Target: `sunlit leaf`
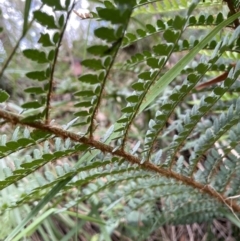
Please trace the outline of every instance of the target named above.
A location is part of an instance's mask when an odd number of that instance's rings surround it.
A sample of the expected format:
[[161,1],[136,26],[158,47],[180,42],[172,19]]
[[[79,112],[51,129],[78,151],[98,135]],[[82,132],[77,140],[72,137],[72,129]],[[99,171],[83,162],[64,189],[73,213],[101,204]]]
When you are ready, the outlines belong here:
[[4,102],[9,98],[9,94],[3,90],[1,88],[0,91],[0,103]]
[[34,17],[41,25],[45,26],[49,29],[57,29],[57,27],[55,23],[55,20],[53,16],[41,11],[35,11],[34,13]]

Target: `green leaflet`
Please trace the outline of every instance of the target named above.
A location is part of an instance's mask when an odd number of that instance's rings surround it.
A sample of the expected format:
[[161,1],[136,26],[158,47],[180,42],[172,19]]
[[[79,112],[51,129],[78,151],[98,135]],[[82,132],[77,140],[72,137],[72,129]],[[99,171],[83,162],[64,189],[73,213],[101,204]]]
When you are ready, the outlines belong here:
[[46,58],[46,54],[45,52],[34,49],[27,49],[23,51],[23,54],[28,58],[39,63],[48,63],[47,56]]
[[34,16],[36,20],[37,21],[42,25],[47,27],[49,29],[56,29],[58,28],[56,24],[55,25],[55,20],[53,16],[52,15],[48,15],[47,13],[39,11],[35,11],[34,14]]
[[1,89],[0,90],[0,103],[5,102],[9,97],[8,93]]
[[41,37],[39,38],[38,43],[40,43],[43,45],[41,46],[47,47],[51,47],[55,44],[53,44],[48,33],[45,34],[41,33]]
[[61,11],[65,9],[61,6],[61,1],[59,0],[42,0],[42,4],[43,3],[49,6],[49,7],[53,7],[53,9],[57,11]]

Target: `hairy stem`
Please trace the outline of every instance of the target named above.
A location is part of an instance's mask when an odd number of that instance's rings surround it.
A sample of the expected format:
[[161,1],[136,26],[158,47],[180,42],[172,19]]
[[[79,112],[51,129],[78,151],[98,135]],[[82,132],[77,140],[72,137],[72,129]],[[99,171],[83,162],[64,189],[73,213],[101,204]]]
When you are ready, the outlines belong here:
[[95,140],[84,137],[69,131],[64,130],[61,128],[54,126],[45,124],[41,122],[26,122],[22,120],[22,116],[17,115],[0,109],[0,117],[14,125],[18,125],[18,124],[31,127],[54,134],[59,137],[64,139],[68,138],[73,141],[82,143],[99,150],[104,153],[110,153],[111,155],[115,155],[123,158],[130,163],[136,164],[143,169],[151,171],[165,177],[174,179],[181,182],[186,185],[190,186],[195,189],[197,189],[201,192],[207,194],[221,203],[226,205],[235,212],[240,212],[240,206],[236,202],[232,200],[226,199],[226,197],[216,191],[208,185],[204,185],[196,181],[192,178],[181,175],[175,172],[168,169],[165,169],[148,162],[141,163],[141,159],[124,151],[120,149],[114,151],[114,147],[105,144]]

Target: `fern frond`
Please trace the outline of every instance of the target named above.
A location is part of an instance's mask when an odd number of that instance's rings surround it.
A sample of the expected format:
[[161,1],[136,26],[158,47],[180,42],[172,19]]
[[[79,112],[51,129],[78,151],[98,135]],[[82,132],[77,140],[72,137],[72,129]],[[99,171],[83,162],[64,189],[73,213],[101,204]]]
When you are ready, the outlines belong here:
[[149,59],[149,64],[152,69],[148,71],[142,73],[138,76],[139,78],[138,82],[141,84],[144,82],[144,90],[139,90],[135,91],[132,95],[127,98],[128,104],[122,111],[124,113],[124,117],[119,120],[123,127],[115,130],[115,132],[120,132],[121,142],[120,147],[124,148],[130,127],[136,115],[139,111],[141,105],[149,90],[155,82],[160,74],[162,69],[167,62],[174,48],[174,44],[177,43],[180,37],[184,30],[186,24],[190,15],[196,6],[196,4],[192,4],[187,14],[186,19],[179,16],[176,16],[173,22],[173,26],[176,30],[166,29],[163,34],[165,39],[168,43],[163,50],[162,56],[158,59],[153,58]]
[[[38,41],[42,49],[25,49],[22,54],[37,65],[25,76],[33,80],[24,92],[29,94],[19,109],[12,109],[8,103],[12,101],[4,90],[0,90],[0,116],[1,120],[0,153],[0,207],[3,212],[26,205],[33,207],[31,211],[11,233],[6,240],[10,241],[24,235],[19,233],[47,204],[54,208],[58,204],[60,214],[69,209],[73,210],[81,204],[87,203],[86,213],[90,218],[96,214],[99,220],[104,218],[103,229],[110,223],[121,225],[141,223],[147,230],[141,230],[143,237],[152,232],[154,225],[181,224],[210,221],[214,218],[227,217],[233,212],[239,215],[240,207],[237,197],[239,190],[239,164],[240,148],[239,144],[240,128],[239,121],[240,101],[238,97],[240,68],[239,54],[240,28],[236,25],[240,16],[235,2],[234,11],[229,8],[229,15],[225,16],[221,11],[202,14],[201,9],[207,6],[212,10],[217,6],[220,10],[221,1],[198,1],[173,0],[169,1],[125,0],[101,1],[96,7],[88,33],[93,34],[92,43],[87,49],[87,58],[81,61],[84,73],[76,79],[70,77],[67,83],[74,84],[70,88],[66,87],[63,92],[68,94],[65,103],[69,102],[65,112],[55,102],[54,92],[60,87],[54,87],[55,74],[61,53],[68,56],[61,44],[74,3],[67,0],[63,6],[61,1],[40,0],[53,10],[54,15],[38,10],[34,12],[35,19],[44,28]],[[148,25],[141,20],[136,26],[134,16],[141,14],[145,17],[147,13],[151,15],[161,13],[161,20],[152,17]],[[197,85],[202,79],[204,83],[208,77],[219,80],[219,73],[227,79],[220,78],[223,83],[209,81],[214,87],[198,89]],[[57,121],[50,121],[51,111],[60,112],[56,116]],[[132,52],[126,49],[129,45],[137,45]],[[147,41],[147,47],[139,47],[142,42]],[[14,191],[14,197],[5,194],[10,191]],[[59,82],[66,78],[59,75]],[[61,117],[63,125],[57,124]],[[23,31],[26,31],[26,17]],[[47,214],[55,212],[52,208]],[[16,114],[16,110],[20,110],[21,114]],[[56,97],[63,99],[65,95]]]

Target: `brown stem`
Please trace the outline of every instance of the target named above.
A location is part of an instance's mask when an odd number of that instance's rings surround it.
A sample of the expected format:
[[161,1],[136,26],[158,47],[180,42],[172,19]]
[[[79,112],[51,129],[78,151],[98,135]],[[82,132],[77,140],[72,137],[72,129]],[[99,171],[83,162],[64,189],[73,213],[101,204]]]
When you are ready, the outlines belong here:
[[54,75],[55,69],[56,64],[58,56],[60,46],[61,46],[63,36],[65,32],[66,27],[70,16],[70,14],[74,6],[74,3],[71,8],[68,12],[67,14],[66,21],[60,34],[59,40],[57,45],[55,54],[51,68],[50,78],[49,83],[49,90],[47,96],[46,106],[45,123],[48,124],[49,122],[49,115],[51,104],[50,106],[52,92],[53,88]]
[[201,84],[196,87],[196,90],[200,90],[205,88],[209,86],[211,86],[215,84],[223,81],[227,78],[228,74],[228,72],[226,72],[212,79],[207,82]]
[[240,206],[233,200],[226,199],[226,197],[216,191],[208,185],[204,185],[200,183],[189,177],[184,176],[171,170],[160,167],[151,163],[152,162],[147,162],[141,163],[141,159],[135,156],[128,153],[121,149],[114,151],[114,147],[105,144],[95,140],[87,138],[88,137],[83,137],[73,132],[67,131],[55,126],[45,124],[41,122],[30,122],[26,123],[22,118],[22,116],[17,115],[4,110],[0,109],[0,117],[14,125],[21,124],[19,125],[27,126],[31,127],[54,134],[59,137],[64,138],[62,139],[68,138],[73,141],[82,143],[101,151],[104,153],[109,153],[112,155],[118,156],[129,162],[129,163],[136,164],[143,169],[151,171],[167,178],[171,178],[176,180],[186,185],[190,186],[194,189],[198,189],[201,192],[206,194],[215,199],[219,202],[223,204],[228,206],[232,211],[236,212],[240,212]]
[[[232,15],[236,13],[236,11],[233,4],[233,0],[222,0],[227,3],[229,10],[231,14]],[[236,29],[240,24],[239,19],[236,19],[234,22],[234,28]]]
[[[200,90],[205,88],[209,86],[211,86],[215,84],[223,81],[227,78],[229,71],[227,71],[222,74],[212,79],[207,82],[203,83],[199,85],[194,89],[199,90]],[[234,68],[236,64],[232,64],[232,65]]]

